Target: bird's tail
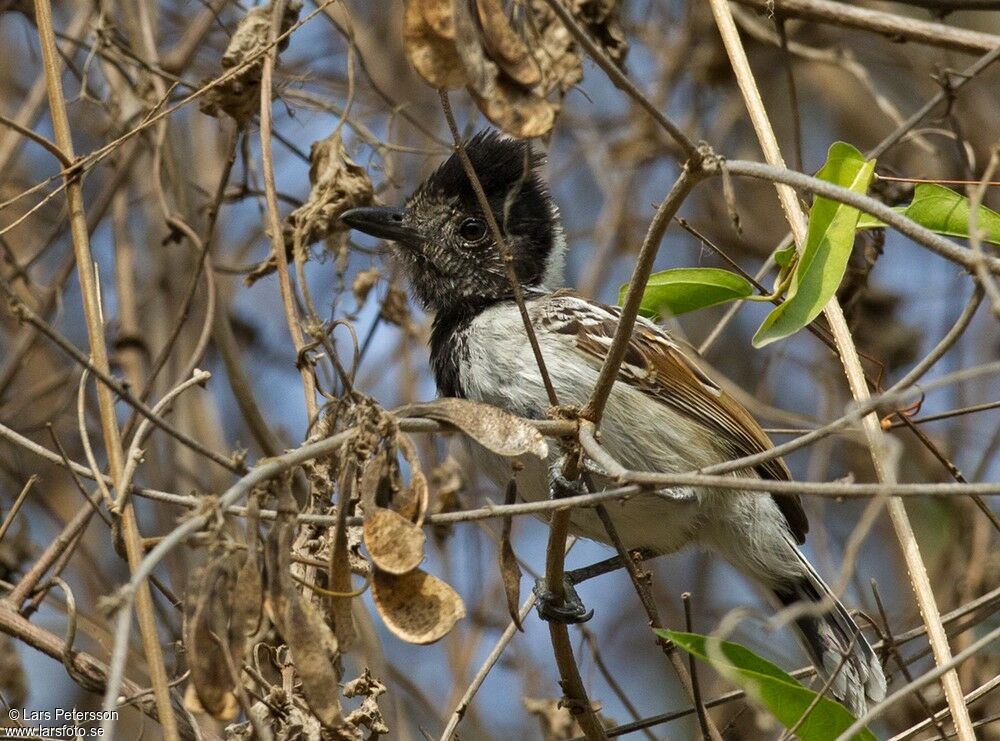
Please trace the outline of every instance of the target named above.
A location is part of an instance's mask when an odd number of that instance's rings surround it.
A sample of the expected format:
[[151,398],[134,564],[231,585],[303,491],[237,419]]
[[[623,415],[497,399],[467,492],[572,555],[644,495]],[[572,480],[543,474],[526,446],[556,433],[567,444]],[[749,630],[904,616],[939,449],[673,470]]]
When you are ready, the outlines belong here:
[[797,603],[833,605],[819,615],[812,611],[795,619],[794,624],[805,648],[820,674],[825,680],[837,672],[830,686],[832,694],[856,716],[863,714],[870,703],[876,703],[884,699],[886,692],[886,679],[877,656],[854,620],[798,548],[794,544],[788,543],[800,561],[805,575],[783,587],[774,589],[774,593],[780,603],[787,607]]

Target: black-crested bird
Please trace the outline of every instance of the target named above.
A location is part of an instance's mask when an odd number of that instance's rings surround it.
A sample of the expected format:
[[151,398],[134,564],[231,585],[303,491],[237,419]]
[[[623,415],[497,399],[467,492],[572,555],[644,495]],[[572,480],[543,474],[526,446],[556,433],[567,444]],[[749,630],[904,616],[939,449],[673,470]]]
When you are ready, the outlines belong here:
[[[446,160],[400,208],[374,207],[349,210],[340,217],[354,229],[395,242],[394,253],[405,267],[415,297],[434,316],[430,347],[431,364],[440,394],[486,402],[526,418],[545,419],[550,404],[497,243],[457,153]],[[830,689],[856,715],[885,696],[886,682],[879,660],[856,624],[796,545],[803,544],[809,524],[797,496],[697,488],[642,495],[608,510],[625,547],[667,554],[693,543],[708,546],[768,590],[779,605],[808,604],[794,622],[805,649],[823,677],[835,673]],[[557,208],[538,172],[542,159],[526,142],[483,131],[464,145],[510,254],[551,381],[561,405],[581,407],[588,401],[619,322],[620,310],[560,289],[565,241]],[[772,448],[772,443],[752,416],[708,377],[691,351],[654,323],[638,319],[601,421],[601,441],[608,452],[629,470],[682,473]],[[546,463],[528,459],[517,477],[519,493],[527,500],[548,499],[558,452]],[[511,461],[468,442],[481,469],[502,487],[511,477]],[[575,534],[608,544],[610,539],[594,509],[577,509],[571,525]],[[740,474],[774,480],[790,480],[790,472],[779,458]],[[612,483],[593,465],[588,471],[598,487]]]

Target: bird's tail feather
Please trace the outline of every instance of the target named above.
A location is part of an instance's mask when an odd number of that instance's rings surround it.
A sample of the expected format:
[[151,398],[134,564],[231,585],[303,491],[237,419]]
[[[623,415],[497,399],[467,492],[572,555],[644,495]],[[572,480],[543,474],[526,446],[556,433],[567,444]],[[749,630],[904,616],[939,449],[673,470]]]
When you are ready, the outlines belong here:
[[805,576],[773,591],[779,602],[786,607],[796,603],[816,604],[823,602],[833,606],[819,614],[810,612],[795,619],[795,626],[805,648],[824,680],[837,673],[830,686],[832,694],[856,716],[863,714],[870,703],[876,703],[884,699],[886,692],[886,681],[880,661],[854,620],[798,548],[790,544],[804,569]]

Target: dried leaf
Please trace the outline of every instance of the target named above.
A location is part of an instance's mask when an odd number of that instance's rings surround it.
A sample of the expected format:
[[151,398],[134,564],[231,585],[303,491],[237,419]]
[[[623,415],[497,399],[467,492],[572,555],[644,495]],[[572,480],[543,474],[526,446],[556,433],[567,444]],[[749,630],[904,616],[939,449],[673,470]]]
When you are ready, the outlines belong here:
[[189,707],[209,714],[216,719],[228,721],[235,718],[239,708],[234,692],[235,686],[227,665],[225,653],[220,641],[227,634],[230,594],[235,576],[233,572],[234,562],[228,558],[217,558],[205,567],[192,613],[185,622],[184,640],[191,680],[185,697]]
[[289,595],[297,595],[290,571],[291,555],[294,538],[295,516],[299,509],[286,483],[276,505],[277,513],[275,523],[268,534],[265,546],[265,562],[268,581],[265,596],[265,607],[269,614],[271,620],[281,634],[285,636],[286,628],[284,623]]
[[[499,555],[499,563],[508,611],[512,621],[519,631],[524,632],[521,622],[519,611],[520,603],[520,586],[522,573],[511,544],[512,516],[504,516],[502,520],[501,543]],[[516,479],[512,478],[507,487],[505,498],[505,504],[509,505],[515,503],[517,494]]]
[[430,644],[440,639],[449,632],[457,621],[466,615],[464,604],[457,592],[445,582],[419,569],[404,575],[394,575],[376,570],[373,582],[373,596],[376,607],[389,630],[402,640],[416,644]]
[[388,734],[390,731],[383,718],[378,703],[378,698],[387,691],[385,685],[371,674],[370,670],[366,667],[360,677],[345,684],[343,690],[344,696],[350,698],[361,696],[365,697],[361,706],[350,712],[347,718],[347,722],[356,726],[365,726],[374,734]]
[[[250,62],[246,68],[223,82],[210,88],[202,98],[200,108],[205,114],[216,116],[223,112],[243,124],[260,110],[260,85],[264,56],[263,52],[267,46],[271,22],[272,4],[252,8],[238,25],[221,60],[223,70],[228,71]],[[302,5],[301,0],[288,0],[284,8],[280,31],[285,32],[297,21]],[[284,49],[288,42],[287,38],[278,45],[279,52]]]
[[527,46],[514,30],[504,11],[502,0],[477,0],[478,16],[481,24],[483,42],[493,58],[508,76],[521,85],[532,87],[541,82],[541,73],[538,65]]
[[[434,514],[456,511],[461,508],[458,495],[464,487],[461,467],[455,459],[450,456],[432,469],[430,476],[430,482],[434,493],[431,501],[430,512]],[[446,523],[437,523],[432,526],[432,533],[439,544],[452,532],[453,525]]]
[[386,321],[402,328],[411,332],[413,323],[410,314],[409,301],[405,291],[395,286],[390,286],[383,301],[380,311],[380,317]]
[[396,512],[385,508],[378,507],[370,514],[366,513],[363,526],[364,542],[373,562],[380,570],[393,574],[405,574],[416,568],[423,559],[425,536],[422,529]]
[[[582,60],[574,38],[544,0],[471,0],[408,0],[404,17],[404,43],[408,57],[419,73],[435,88],[467,87],[483,113],[496,125],[517,137],[538,137],[552,130],[562,96],[583,78]],[[621,62],[626,47],[616,0],[574,0],[569,9],[616,61]]]
[[381,274],[378,268],[372,268],[368,270],[361,271],[356,275],[352,285],[352,292],[359,307],[364,304],[371,290],[375,285]]
[[456,35],[453,19],[452,0],[416,0],[421,7],[421,11],[425,20],[435,33],[443,38],[454,41]]
[[307,201],[288,216],[287,222],[297,249],[301,248],[339,232],[345,232],[346,228],[339,218],[342,213],[351,208],[369,205],[373,202],[373,185],[366,171],[347,156],[339,128],[326,138],[312,143],[310,155],[310,182],[312,187]]
[[621,1],[617,0],[574,0],[571,11],[610,58],[620,66],[624,63],[624,59],[628,49],[626,36],[620,20]]
[[482,403],[456,398],[441,398],[430,402],[411,404],[396,411],[397,417],[426,417],[453,425],[482,445],[498,455],[511,457],[526,454],[530,454],[543,459],[548,456],[548,447],[541,433],[529,423],[501,409]]
[[[410,62],[416,70],[433,88],[455,89],[465,85],[465,73],[453,38],[454,29],[441,20],[444,15],[451,16],[451,0],[407,0],[404,10],[403,23],[403,34],[404,48]],[[452,39],[439,34],[435,28],[452,31]]]

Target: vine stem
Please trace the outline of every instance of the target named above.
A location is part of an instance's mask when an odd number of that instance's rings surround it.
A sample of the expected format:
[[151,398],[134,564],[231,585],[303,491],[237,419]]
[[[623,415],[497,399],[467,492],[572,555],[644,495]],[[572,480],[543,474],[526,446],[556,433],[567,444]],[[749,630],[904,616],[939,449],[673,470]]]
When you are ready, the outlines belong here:
[[273,71],[277,54],[276,40],[280,37],[281,20],[285,11],[286,2],[280,0],[273,5],[267,51],[264,57],[261,81],[260,118],[260,137],[261,155],[269,231],[276,263],[282,303],[286,320],[296,353],[296,361],[302,380],[309,426],[316,418],[318,413],[315,380],[304,353],[305,341],[298,319],[278,204],[271,145],[272,131],[272,87]]
[[[105,374],[110,372],[100,301],[83,201],[80,172],[72,168],[63,172],[74,253],[78,271],[90,350],[95,367]],[[163,655],[158,636],[153,603],[148,583],[142,582],[135,594],[138,623],[163,737],[171,741],[178,738],[178,726],[171,703]],[[56,146],[61,150],[66,160],[74,162],[75,158],[63,91],[50,0],[33,0]],[[105,384],[96,384],[102,432],[112,479],[116,490],[120,495],[124,466],[122,444],[115,414],[113,394]],[[126,499],[121,515],[126,557],[131,573],[137,569],[144,555],[139,529],[131,501]]]
[[[927,632],[937,667],[946,667],[953,659],[924,563],[903,502],[897,499],[887,498],[886,503],[894,530],[902,550],[908,573]],[[758,89],[727,0],[710,0],[711,8],[766,160],[771,165],[784,167],[784,161]],[[826,305],[824,312],[835,340],[852,395],[858,403],[869,401],[869,390],[855,345],[839,302],[835,296]],[[974,732],[957,673],[953,667],[941,673],[941,681],[960,741],[974,741]],[[895,471],[886,462],[886,437],[875,412],[863,416],[862,423],[875,470],[880,483],[891,485],[896,483]],[[806,236],[806,219],[793,189],[785,184],[775,183],[778,195],[799,251],[803,248]]]

